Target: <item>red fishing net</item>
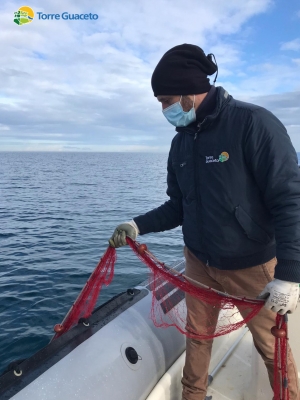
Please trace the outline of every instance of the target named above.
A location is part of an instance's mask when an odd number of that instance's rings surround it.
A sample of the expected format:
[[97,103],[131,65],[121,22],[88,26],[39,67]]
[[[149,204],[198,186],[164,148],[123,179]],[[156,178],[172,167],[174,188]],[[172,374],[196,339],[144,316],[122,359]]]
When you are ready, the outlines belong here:
[[54,329],[56,333],[53,339],[57,338],[74,326],[82,318],[88,318],[91,314],[94,308],[103,285],[109,285],[113,279],[114,273],[114,267],[116,260],[116,250],[109,246],[105,253],[101,259],[74,303],[61,324],[55,325]]
[[287,333],[287,315],[284,316],[277,314],[276,321],[276,325],[272,329],[272,333],[275,337],[275,346],[274,363],[275,367],[274,380],[274,393],[275,395],[274,400],[289,400],[288,381],[288,373],[287,369],[288,359],[287,361],[288,356],[287,341],[288,340]]
[[[148,251],[142,251],[140,246],[145,246],[131,240],[127,239],[130,246],[140,259],[144,263],[152,270],[151,289],[153,294],[152,299],[151,317],[155,326],[160,327],[165,327],[174,326],[182,333],[190,337],[198,339],[209,339],[229,333],[243,326],[260,311],[263,306],[264,302],[260,300],[242,298],[231,296],[200,284],[190,279],[183,274],[175,270],[168,267],[163,263],[156,259],[154,255]],[[203,322],[197,331],[187,323],[186,312],[186,302],[181,300],[188,296],[198,300],[206,306],[206,311],[210,316],[207,321]]]
[[[161,262],[148,250],[146,245],[134,241],[127,237],[127,243],[143,263],[151,269],[152,274],[150,282],[150,288],[152,292],[152,298],[151,317],[155,326],[160,327],[175,327],[186,336],[199,339],[209,339],[229,333],[243,326],[260,311],[264,304],[262,300],[237,297],[220,292],[192,280],[180,272],[167,266]],[[102,286],[110,283],[113,277],[116,258],[116,250],[109,246],[105,253],[63,321],[60,325],[55,325],[55,339],[79,322],[79,318],[88,318],[91,314],[95,305]],[[274,358],[275,364],[274,379],[274,400],[288,400],[287,357],[287,324],[284,316],[277,315],[276,326],[272,330],[276,342]],[[197,327],[187,320],[186,304],[191,298],[200,302],[206,308],[206,318]]]

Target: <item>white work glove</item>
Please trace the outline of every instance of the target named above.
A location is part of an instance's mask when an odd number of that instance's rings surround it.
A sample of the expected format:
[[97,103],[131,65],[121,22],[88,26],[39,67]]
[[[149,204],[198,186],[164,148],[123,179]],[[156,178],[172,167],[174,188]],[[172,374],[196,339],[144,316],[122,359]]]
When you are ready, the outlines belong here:
[[126,236],[130,237],[133,240],[135,240],[139,233],[139,229],[134,220],[130,220],[132,221],[122,223],[122,224],[118,225],[113,233],[112,237],[109,240],[110,247],[111,246],[117,248],[122,246],[127,245],[126,238]]
[[267,299],[265,303],[265,307],[273,311],[282,315],[294,312],[297,306],[299,295],[299,284],[294,282],[290,282],[277,279],[272,280],[274,281],[269,282],[257,298]]

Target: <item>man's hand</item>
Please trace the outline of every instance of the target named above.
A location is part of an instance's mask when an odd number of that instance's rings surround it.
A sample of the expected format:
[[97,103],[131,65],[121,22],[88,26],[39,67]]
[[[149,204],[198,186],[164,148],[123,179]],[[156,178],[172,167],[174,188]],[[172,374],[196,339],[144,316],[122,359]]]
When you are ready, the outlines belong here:
[[135,240],[139,232],[139,229],[133,219],[132,221],[123,223],[119,225],[118,225],[109,241],[110,246],[117,248],[122,246],[127,245],[126,238],[126,236],[130,237],[133,240]]
[[290,282],[277,279],[272,280],[274,281],[269,282],[257,298],[267,299],[265,303],[265,307],[273,311],[282,315],[294,312],[297,306],[299,295],[299,284],[294,282]]

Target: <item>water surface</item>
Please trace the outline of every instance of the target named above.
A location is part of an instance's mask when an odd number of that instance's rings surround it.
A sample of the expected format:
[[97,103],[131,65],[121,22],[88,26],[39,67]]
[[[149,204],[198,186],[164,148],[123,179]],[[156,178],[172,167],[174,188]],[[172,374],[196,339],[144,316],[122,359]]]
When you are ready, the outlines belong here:
[[[7,364],[13,360],[28,357],[48,343],[53,333],[53,326],[61,321],[93,270],[107,246],[107,241],[117,224],[129,220],[158,206],[168,199],[166,192],[166,170],[167,154],[112,153],[12,153],[0,153],[0,288],[0,373]],[[101,293],[99,304],[118,293],[143,281],[148,275],[148,270],[128,248],[119,249],[115,276],[112,284]],[[170,231],[140,237],[161,260],[170,263],[182,257],[182,241],[181,228]]]

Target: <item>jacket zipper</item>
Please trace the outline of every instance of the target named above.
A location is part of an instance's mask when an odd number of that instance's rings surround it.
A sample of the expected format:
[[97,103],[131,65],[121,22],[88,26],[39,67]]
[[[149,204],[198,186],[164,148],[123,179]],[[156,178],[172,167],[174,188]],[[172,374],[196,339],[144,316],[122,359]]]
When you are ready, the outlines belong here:
[[194,140],[196,140],[198,136],[198,134],[201,130],[202,126],[207,120],[209,118],[205,117],[203,121],[199,124],[198,129],[195,133],[194,138]]
[[[202,216],[201,197],[198,189],[199,173],[198,175],[199,167],[199,161],[197,155],[197,142],[198,134],[201,130],[203,124],[207,119],[206,117],[199,126],[197,131],[195,132],[194,139],[194,155],[195,175],[194,173],[195,180],[194,185],[195,183],[195,188],[197,203],[197,211],[198,229],[199,235],[201,238],[201,232]],[[206,264],[207,266],[208,264],[208,259]],[[203,244],[203,239],[202,242]]]

